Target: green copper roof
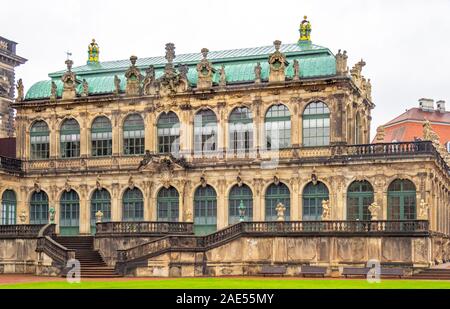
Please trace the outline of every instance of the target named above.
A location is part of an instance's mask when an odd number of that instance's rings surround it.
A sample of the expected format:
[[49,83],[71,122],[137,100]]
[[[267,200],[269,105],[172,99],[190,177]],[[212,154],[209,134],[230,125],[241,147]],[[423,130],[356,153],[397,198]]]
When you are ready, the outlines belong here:
[[[252,82],[255,78],[254,69],[257,62],[261,62],[263,80],[268,78],[269,71],[268,56],[276,50],[273,46],[249,48],[209,52],[208,59],[218,71],[212,81],[219,82],[219,68],[224,64],[228,83]],[[300,77],[305,78],[325,76],[331,76],[336,74],[336,64],[334,55],[326,48],[311,44],[285,44],[279,49],[286,55],[289,65],[286,71],[287,77],[293,77],[293,60],[297,59],[300,64]],[[76,67],[71,70],[76,73],[78,80],[86,79],[89,85],[89,93],[93,95],[112,93],[114,89],[114,75],[118,75],[121,80],[121,86],[124,91],[126,82],[123,75],[130,65],[130,60],[121,60],[119,61],[110,61]],[[185,64],[189,66],[188,79],[191,84],[195,85],[197,81],[196,65],[202,58],[201,53],[177,55],[174,61],[175,64]],[[164,56],[138,59],[136,65],[145,76],[145,69],[151,65],[155,66],[155,73],[157,78],[162,75],[166,61]],[[42,81],[33,85],[26,94],[26,100],[44,99],[50,96],[51,81]],[[60,79],[65,71],[59,71],[48,75],[56,82],[58,89],[58,96],[61,96],[62,86]],[[82,92],[81,83],[77,89],[78,94]]]

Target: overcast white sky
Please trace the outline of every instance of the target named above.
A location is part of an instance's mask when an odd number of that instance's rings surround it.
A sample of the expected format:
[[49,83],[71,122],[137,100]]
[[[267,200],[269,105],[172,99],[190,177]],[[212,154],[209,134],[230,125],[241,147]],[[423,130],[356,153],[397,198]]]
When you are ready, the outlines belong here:
[[340,49],[348,50],[350,67],[362,57],[367,64],[362,73],[372,80],[374,101],[377,106],[373,112],[372,137],[376,127],[388,121],[407,109],[418,105],[417,100],[422,97],[450,100],[450,0],[405,1],[397,0],[341,0],[337,1],[315,0],[259,0],[255,1],[181,0],[150,1],[136,0],[7,0],[7,10],[0,20],[0,35],[19,43],[18,54],[28,59],[27,63],[17,69],[17,78],[23,78],[26,89],[35,82],[46,78],[49,72],[63,69],[67,51],[72,52],[75,65],[81,65],[86,62],[87,46],[94,37],[99,44],[101,61],[126,59],[133,54],[142,57],[163,55],[165,42],[175,42],[177,53],[196,52],[205,47],[214,50],[271,45],[276,38],[286,43],[296,42],[298,38],[298,27],[303,15],[307,15],[312,24],[312,43],[328,47],[335,53]]

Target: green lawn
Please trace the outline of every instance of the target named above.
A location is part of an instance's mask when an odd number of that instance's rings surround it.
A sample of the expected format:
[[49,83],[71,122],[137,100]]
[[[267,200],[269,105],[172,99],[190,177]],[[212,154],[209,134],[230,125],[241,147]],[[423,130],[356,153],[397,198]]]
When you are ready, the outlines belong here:
[[28,289],[112,289],[116,288],[135,289],[231,289],[329,289],[430,289],[434,288],[441,289],[450,289],[450,281],[402,280],[384,280],[380,283],[369,283],[365,280],[340,280],[314,279],[310,280],[304,279],[285,279],[269,278],[265,279],[253,278],[182,278],[178,279],[163,279],[141,280],[113,281],[83,281],[78,284],[70,284],[64,281],[46,282],[40,282],[0,285],[0,289],[15,289],[19,288]]

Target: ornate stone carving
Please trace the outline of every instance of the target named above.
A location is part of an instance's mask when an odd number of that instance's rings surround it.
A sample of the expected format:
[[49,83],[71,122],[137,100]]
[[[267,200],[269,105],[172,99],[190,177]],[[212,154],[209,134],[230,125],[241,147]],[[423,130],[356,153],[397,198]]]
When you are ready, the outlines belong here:
[[300,65],[298,60],[296,58],[293,62],[293,72],[294,70],[293,79],[294,81],[298,81],[300,78]]
[[23,79],[19,79],[16,86],[17,92],[17,94],[16,101],[19,102],[23,101],[24,97],[24,86],[22,80]]
[[160,94],[163,96],[169,96],[177,93],[184,92],[188,90],[189,86],[187,78],[187,73],[182,75],[178,73],[174,67],[173,62],[175,58],[175,47],[173,43],[166,43],[166,54],[165,58],[168,61],[165,66],[164,73],[160,79],[158,80],[160,89]]
[[348,60],[347,52],[344,50],[342,54],[340,49],[339,49],[337,54],[336,55],[336,71],[338,75],[344,75],[348,73],[347,58]]
[[72,189],[72,187],[69,182],[69,178],[67,177],[64,185],[64,189],[66,192],[70,192]]
[[376,202],[373,202],[368,208],[369,211],[371,215],[371,220],[375,220],[374,221],[379,219],[380,212],[381,208]]
[[359,62],[354,65],[350,71],[350,72],[352,79],[357,87],[362,90],[363,90],[365,82],[365,80],[362,75],[362,68],[367,64],[361,59]]
[[203,48],[201,51],[203,58],[197,65],[197,72],[198,74],[197,89],[203,90],[212,88],[212,80],[214,75],[216,71],[208,60],[207,57],[209,51],[207,48]]
[[102,219],[104,215],[102,211],[100,210],[98,210],[95,214],[96,219],[96,223],[101,223],[102,221]]
[[82,91],[81,96],[83,97],[87,97],[89,94],[89,86],[86,80],[87,79],[83,79],[82,84]]
[[125,73],[126,82],[126,94],[129,96],[136,96],[140,94],[140,89],[141,75],[140,71],[136,66],[137,57],[135,56],[131,56],[130,59],[131,65]]
[[41,187],[40,183],[39,178],[36,178],[35,183],[34,181],[34,185],[33,187],[35,192],[40,193],[41,189]]
[[385,138],[385,130],[384,126],[379,126],[377,129],[376,137],[375,139],[377,143],[383,143]]
[[323,208],[322,216],[322,220],[331,220],[331,209],[330,205],[329,200],[322,200],[322,210]]
[[157,94],[158,90],[158,86],[156,82],[155,71],[154,67],[155,66],[151,65],[147,68],[146,73],[146,75],[143,82],[143,94],[146,95],[153,95]]
[[421,220],[428,220],[428,210],[429,208],[428,203],[426,203],[424,199],[421,199],[419,206],[418,219]]
[[100,175],[97,175],[96,182],[96,187],[98,190],[102,190],[103,188],[101,184],[101,180]]
[[280,180],[278,176],[279,175],[275,175],[273,178],[273,183],[278,186],[280,184]]
[[132,175],[130,175],[128,181],[128,187],[131,191],[132,190],[135,188],[135,183]]
[[184,218],[185,222],[193,222],[193,215],[192,210],[188,208],[184,212]]
[[200,183],[202,187],[206,187],[207,186],[207,182],[206,177],[205,170],[203,170],[201,175],[200,178]]
[[241,172],[240,169],[236,178],[237,184],[239,187],[242,187],[243,183],[243,181],[241,176]]
[[73,61],[69,59],[65,61],[65,62],[67,66],[67,70],[64,74],[61,79],[63,83],[63,89],[62,98],[63,100],[67,100],[72,99],[76,97],[76,78],[75,73],[72,72]]
[[260,62],[258,62],[254,69],[255,79],[255,83],[257,84],[261,83],[261,78],[262,68]]
[[288,65],[288,63],[284,54],[280,52],[281,41],[277,40],[273,42],[275,48],[275,52],[270,55],[269,58],[269,82],[284,82],[285,80],[285,69]]
[[283,203],[278,203],[275,209],[277,212],[277,221],[281,222],[285,221],[285,214],[286,208]]

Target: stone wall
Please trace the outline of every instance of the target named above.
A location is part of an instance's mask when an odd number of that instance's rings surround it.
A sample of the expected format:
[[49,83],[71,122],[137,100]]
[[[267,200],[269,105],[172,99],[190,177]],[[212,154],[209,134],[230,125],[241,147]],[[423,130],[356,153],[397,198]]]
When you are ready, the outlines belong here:
[[[128,275],[135,276],[177,277],[182,276],[202,276],[257,275],[263,265],[282,265],[287,266],[287,275],[298,275],[301,265],[324,266],[328,268],[328,276],[339,276],[345,266],[364,267],[370,259],[380,261],[382,266],[390,266],[403,267],[406,274],[410,274],[415,270],[430,267],[433,263],[431,251],[432,243],[440,241],[430,237],[384,237],[380,236],[372,237],[324,237],[306,236],[304,237],[246,237],[240,238],[203,253],[195,252],[169,252],[150,259],[128,270]],[[447,242],[446,250],[448,253],[449,247]]]
[[0,274],[7,274],[11,273],[20,274],[35,274],[38,258],[38,253],[35,252],[37,243],[37,239],[0,239]]

